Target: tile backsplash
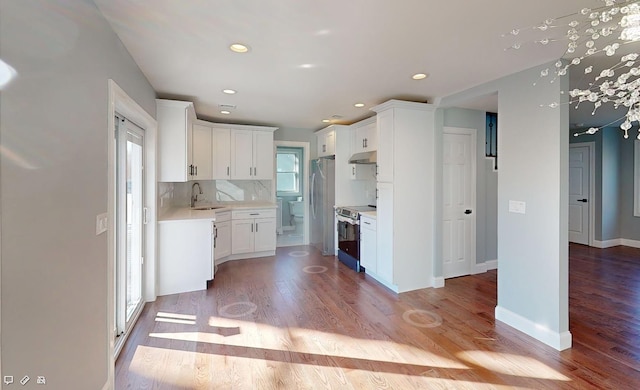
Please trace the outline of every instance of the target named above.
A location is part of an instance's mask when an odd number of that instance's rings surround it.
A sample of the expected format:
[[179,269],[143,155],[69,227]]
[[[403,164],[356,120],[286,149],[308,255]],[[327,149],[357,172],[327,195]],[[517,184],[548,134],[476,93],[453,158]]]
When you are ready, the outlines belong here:
[[[272,181],[268,180],[262,181],[240,180],[203,180],[198,182],[203,193],[198,196],[198,203],[220,203],[258,201],[273,201],[272,196]],[[161,213],[170,207],[189,206],[192,192],[192,187],[196,181],[181,183],[166,183],[162,182],[158,183],[159,208]]]

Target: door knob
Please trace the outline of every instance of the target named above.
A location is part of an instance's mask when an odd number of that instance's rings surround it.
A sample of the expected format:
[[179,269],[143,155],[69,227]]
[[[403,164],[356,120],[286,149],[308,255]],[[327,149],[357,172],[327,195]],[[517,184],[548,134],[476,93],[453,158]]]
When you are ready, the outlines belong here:
[[576,201],[586,203],[587,201],[587,199],[585,198],[583,199],[579,199]]
[[472,210],[468,209],[467,208],[464,212],[466,215],[467,213],[467,215],[472,213]]

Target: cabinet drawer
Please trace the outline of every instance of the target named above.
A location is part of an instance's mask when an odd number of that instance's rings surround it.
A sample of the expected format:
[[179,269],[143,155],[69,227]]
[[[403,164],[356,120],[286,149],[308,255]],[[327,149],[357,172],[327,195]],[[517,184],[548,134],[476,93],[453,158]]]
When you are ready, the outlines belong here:
[[216,222],[222,222],[231,220],[231,211],[224,211],[222,212],[216,212],[215,214]]
[[376,223],[376,219],[375,219],[362,216],[360,218],[361,228],[364,229],[376,230],[377,228]]
[[248,210],[232,210],[232,219],[236,220],[237,219],[245,219],[268,218],[276,218],[276,209],[250,209]]

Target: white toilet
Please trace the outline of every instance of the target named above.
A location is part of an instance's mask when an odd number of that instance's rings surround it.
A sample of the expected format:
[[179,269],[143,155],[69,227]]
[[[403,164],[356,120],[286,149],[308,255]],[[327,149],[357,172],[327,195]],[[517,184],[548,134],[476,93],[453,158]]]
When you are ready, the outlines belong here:
[[290,219],[291,226],[295,228],[295,227],[302,226],[304,219],[304,202],[300,200],[301,201],[289,201]]

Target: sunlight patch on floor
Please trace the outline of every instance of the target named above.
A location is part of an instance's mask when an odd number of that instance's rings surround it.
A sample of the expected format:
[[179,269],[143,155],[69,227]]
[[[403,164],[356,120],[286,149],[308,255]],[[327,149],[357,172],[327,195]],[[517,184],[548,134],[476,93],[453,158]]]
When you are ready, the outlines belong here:
[[196,341],[211,343],[221,343],[234,346],[288,351],[301,353],[327,355],[355,359],[370,359],[383,362],[423,365],[433,367],[460,369],[469,369],[464,364],[415,347],[383,340],[373,340],[345,335],[295,327],[280,327],[236,319],[217,317],[210,317],[208,322],[210,326],[217,328],[239,328],[239,334],[227,336],[216,333],[192,332],[152,333],[151,337],[191,341]]
[[[233,356],[220,356],[215,354],[145,346],[138,346],[129,368],[130,373],[146,378],[152,378],[160,384],[183,388],[220,388],[247,389],[288,388],[292,389],[307,388],[351,389],[379,388],[398,389],[406,388],[410,384],[415,387],[433,389],[528,389],[528,387],[518,387],[477,382],[465,379],[459,380],[451,379],[446,369],[425,370],[421,375],[408,375],[402,372],[377,372],[359,368],[347,369],[337,366],[319,365],[263,360],[252,358]],[[439,378],[439,373],[448,377]],[[156,364],[159,360],[167,364]]]
[[543,363],[535,359],[530,357],[506,353],[474,350],[476,351],[464,351],[457,354],[457,357],[474,365],[477,365],[492,371],[505,374],[522,377],[544,379],[560,381],[571,381],[569,378]]

